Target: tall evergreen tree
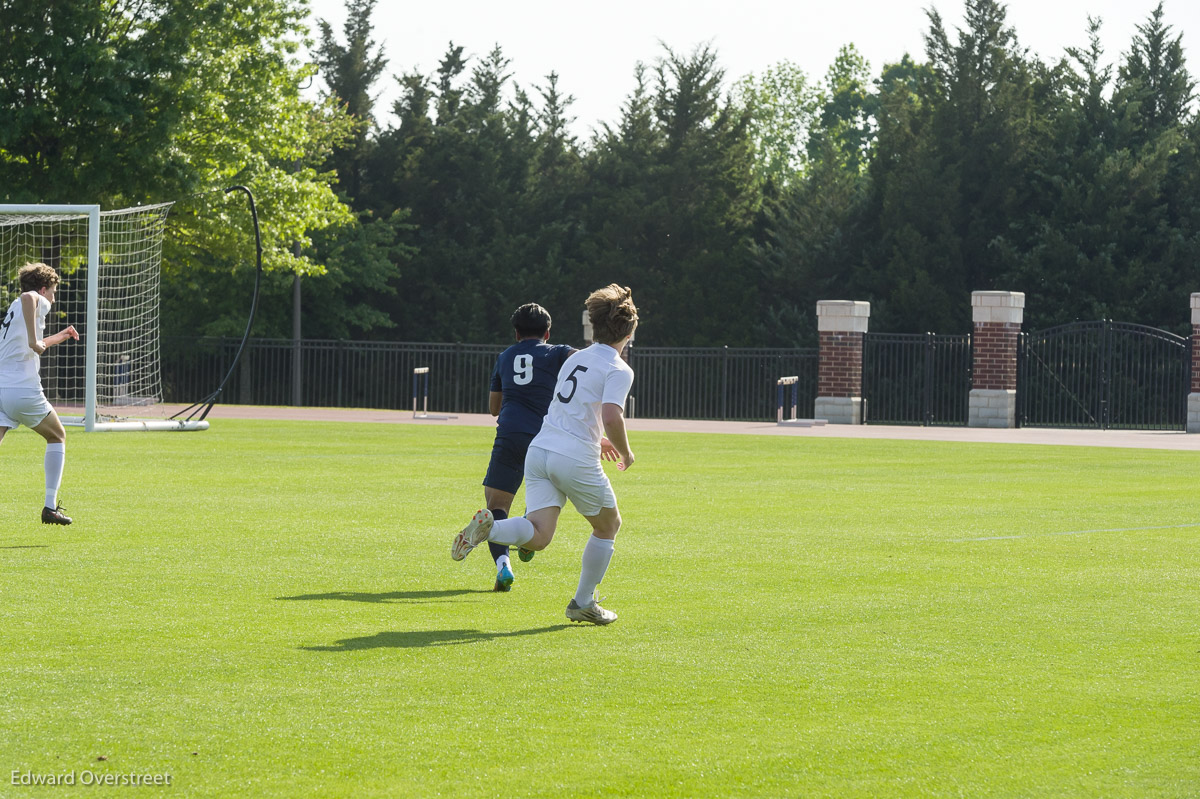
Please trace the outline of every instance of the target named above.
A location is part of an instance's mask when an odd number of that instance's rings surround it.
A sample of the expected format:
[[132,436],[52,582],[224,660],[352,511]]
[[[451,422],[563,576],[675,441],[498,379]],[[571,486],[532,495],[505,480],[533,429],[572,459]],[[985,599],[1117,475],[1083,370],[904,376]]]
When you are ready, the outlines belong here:
[[[1089,47],[1070,50],[1055,108],[1049,145],[1039,153],[1031,171],[1034,199],[1023,222],[1030,236],[1024,248],[1004,248],[1004,255],[1012,265],[1006,281],[1027,291],[1027,319],[1031,325],[1043,326],[1078,319],[1112,318],[1168,326],[1190,290],[1184,284],[1194,272],[1195,223],[1180,212],[1179,192],[1192,182],[1187,175],[1195,165],[1194,151],[1187,142],[1186,96],[1190,82],[1180,57],[1171,56],[1167,29],[1162,23],[1160,7],[1140,29],[1114,88],[1111,68],[1103,65],[1098,20],[1089,20]],[[1173,64],[1169,73],[1147,76],[1146,64]],[[1176,108],[1174,119],[1163,115],[1163,108]]]
[[[995,245],[1011,235],[1010,226],[1028,201],[1027,169],[1036,146],[1035,70],[1006,23],[1005,8],[998,0],[967,0],[966,26],[952,44],[937,13],[929,11],[930,29],[926,37],[929,76],[919,79],[898,124],[880,120],[878,153],[871,170],[878,237],[869,259],[870,298],[878,304],[872,314],[884,329],[958,331],[969,329],[969,295],[972,290],[995,288],[1004,264]],[[881,104],[882,113],[898,107],[886,102]],[[899,135],[900,145],[887,140]]]
[[375,126],[373,87],[386,66],[387,60],[382,53],[382,47],[373,41],[371,19],[376,0],[347,0],[347,19],[344,26],[346,44],[339,43],[330,24],[324,20],[319,21],[320,41],[316,53],[321,76],[343,111],[353,122],[353,136],[334,149],[328,165],[337,173],[341,191],[354,208],[363,208],[364,174],[368,157],[369,137]]
[[1129,106],[1138,119],[1142,136],[1139,144],[1149,143],[1166,131],[1177,130],[1188,122],[1197,85],[1186,68],[1181,34],[1172,38],[1172,29],[1164,20],[1163,5],[1160,1],[1145,23],[1137,26],[1138,33],[1120,70],[1115,107]]
[[1195,228],[1180,201],[1189,190],[1198,161],[1188,133],[1194,118],[1195,82],[1186,68],[1181,35],[1173,35],[1160,2],[1138,30],[1119,72],[1112,103],[1116,117],[1130,120],[1130,135],[1126,144],[1130,195],[1124,206],[1128,211],[1121,229],[1121,250],[1124,257],[1122,285],[1137,288],[1121,294],[1119,304],[1134,321],[1171,319],[1196,287]]
[[589,267],[601,279],[627,283],[635,288],[648,323],[638,335],[646,343],[682,345],[723,343],[748,345],[754,341],[753,317],[758,286],[749,271],[749,238],[760,204],[754,176],[754,152],[747,109],[722,94],[724,75],[711,48],[701,47],[686,56],[668,50],[656,65],[653,95],[641,84],[628,103],[619,131],[607,130],[591,162],[594,190],[589,230],[595,231]]
[[580,341],[583,329],[578,324],[587,287],[579,282],[584,234],[584,218],[587,196],[587,178],[580,146],[569,127],[574,120],[569,111],[574,97],[560,93],[557,73],[551,73],[537,90],[540,103],[533,111],[536,135],[533,144],[532,169],[525,197],[524,217],[534,222],[529,228],[526,263],[529,272],[527,285],[540,299],[533,300],[553,308],[561,324],[559,334],[567,343]]
[[418,253],[406,270],[403,295],[387,305],[404,335],[464,341],[490,341],[509,336],[508,316],[517,305],[536,300],[551,307],[569,269],[567,252],[577,243],[580,167],[577,146],[568,131],[570,98],[559,94],[556,75],[539,91],[540,105],[512,82],[509,61],[498,47],[470,66],[461,48],[451,45],[435,76],[407,75],[402,82],[406,91],[396,108],[399,125],[382,133],[371,173],[392,178],[374,194],[386,198],[385,206],[411,208]]

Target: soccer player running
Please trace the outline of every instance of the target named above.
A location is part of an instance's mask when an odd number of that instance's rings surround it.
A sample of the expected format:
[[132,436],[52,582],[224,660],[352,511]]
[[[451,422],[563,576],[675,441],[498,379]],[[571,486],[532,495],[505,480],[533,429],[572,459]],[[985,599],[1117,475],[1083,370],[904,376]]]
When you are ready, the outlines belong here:
[[44,263],[30,263],[20,268],[18,277],[22,293],[11,304],[0,325],[0,442],[8,430],[24,424],[40,434],[47,442],[44,460],[46,494],[40,520],[47,524],[70,525],[72,521],[57,503],[57,495],[61,482],[65,460],[65,430],[56,412],[45,397],[40,378],[40,357],[47,349],[68,339],[79,340],[79,335],[72,325],[43,339],[47,315],[54,301],[59,278],[54,269]]
[[[489,410],[497,418],[497,430],[489,464],[483,483],[485,506],[496,520],[506,519],[523,480],[526,453],[531,442],[541,428],[562,364],[576,350],[569,345],[548,345],[552,320],[549,312],[535,302],[519,306],[511,318],[517,341],[498,356],[490,381]],[[488,543],[497,571],[493,591],[509,591],[514,581],[508,545]],[[607,440],[603,442],[606,457],[613,461],[619,457]],[[520,557],[527,562],[534,556],[531,550],[520,550]]]
[[615,621],[618,615],[600,606],[594,594],[610,563],[621,519],[612,487],[601,465],[601,439],[605,433],[620,456],[619,470],[629,469],[635,461],[625,430],[623,410],[633,379],[633,371],[619,356],[637,328],[638,316],[629,289],[612,284],[591,294],[585,301],[596,343],[570,356],[561,369],[543,425],[529,447],[525,463],[527,516],[496,520],[489,509],[480,510],[452,542],[451,557],[460,561],[482,541],[540,551],[550,544],[562,509],[568,498],[592,526],[592,534],[584,548],[578,587],[566,610],[567,619],[601,625]]

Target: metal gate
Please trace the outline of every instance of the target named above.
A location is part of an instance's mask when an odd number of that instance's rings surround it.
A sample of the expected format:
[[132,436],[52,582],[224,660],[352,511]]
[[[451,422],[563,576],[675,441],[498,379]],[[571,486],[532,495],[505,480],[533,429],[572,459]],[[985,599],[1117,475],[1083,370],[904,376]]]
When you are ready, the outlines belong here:
[[864,422],[880,424],[965,425],[968,421],[972,371],[971,335],[901,334],[885,334],[865,333],[863,343],[863,376]]
[[1027,426],[1183,430],[1186,426],[1191,365],[1190,340],[1163,330],[1140,325],[1103,320],[1073,323],[1021,334],[1018,352],[1017,418],[1019,426]]

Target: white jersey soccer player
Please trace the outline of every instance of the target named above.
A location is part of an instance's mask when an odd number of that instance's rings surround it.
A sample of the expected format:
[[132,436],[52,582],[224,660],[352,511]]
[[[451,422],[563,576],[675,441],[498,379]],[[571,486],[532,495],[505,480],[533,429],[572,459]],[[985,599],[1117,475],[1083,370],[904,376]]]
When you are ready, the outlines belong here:
[[590,295],[586,304],[597,343],[571,355],[560,370],[551,403],[538,435],[531,441],[525,462],[526,516],[495,520],[488,509],[481,510],[455,538],[451,550],[452,559],[461,560],[483,540],[537,551],[545,548],[552,540],[560,513],[568,499],[591,524],[594,532],[584,548],[580,579],[576,593],[565,611],[570,620],[606,624],[616,620],[616,614],[603,608],[595,601],[595,590],[607,571],[621,519],[611,484],[601,465],[601,439],[605,434],[621,458],[619,469],[628,469],[635,460],[625,430],[623,411],[633,380],[633,371],[619,355],[632,338],[638,319],[629,289],[613,284]]
[[[635,375],[614,347],[604,344],[594,344],[569,356],[561,369],[554,393],[541,429],[530,445],[583,462],[597,462],[601,456],[600,440],[604,433],[602,406],[607,402],[623,409]],[[530,511],[537,508],[530,504]]]
[[[40,395],[42,391],[40,375],[40,355],[28,345],[26,323],[22,300],[24,295],[19,295],[9,307],[0,326],[0,386],[6,389],[15,388],[31,389]],[[35,339],[42,341],[47,317],[51,308],[51,303],[45,296],[34,294],[35,310],[33,324]]]
[[43,392],[40,375],[40,355],[49,348],[66,340],[80,338],[72,325],[50,336],[44,336],[46,321],[56,294],[58,275],[51,267],[37,262],[22,267],[18,274],[22,292],[8,308],[0,325],[0,442],[8,430],[23,424],[40,434],[47,442],[44,462],[46,483],[45,503],[41,516],[42,523],[67,525],[72,521],[56,503],[65,461],[65,429]]

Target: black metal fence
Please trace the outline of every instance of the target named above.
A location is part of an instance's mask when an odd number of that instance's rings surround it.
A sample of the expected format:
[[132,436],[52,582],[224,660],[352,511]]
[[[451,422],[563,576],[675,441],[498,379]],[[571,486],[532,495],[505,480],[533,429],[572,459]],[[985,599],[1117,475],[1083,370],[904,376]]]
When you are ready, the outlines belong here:
[[[408,409],[413,405],[413,368],[429,367],[429,409],[440,413],[487,413],[488,382],[496,357],[507,345],[354,342],[350,341],[251,339],[220,401],[239,404],[292,405],[298,388],[300,406]],[[775,382],[783,375],[800,376],[800,407],[812,409],[817,387],[817,349],[668,348],[634,347],[629,358],[636,375],[628,409],[632,417],[729,420],[773,420],[775,416]],[[163,344],[164,396],[166,402],[192,402],[214,390],[230,366],[240,338],[165,338]],[[300,367],[299,382],[293,369],[298,354]]]
[[972,371],[971,335],[901,334],[865,333],[863,345],[863,392],[866,424],[966,425],[968,421]]
[[[355,342],[305,339],[298,346],[289,340],[251,339],[220,401],[240,404],[287,405],[294,404],[295,360],[299,348],[299,406],[403,409],[412,407],[414,367],[430,367],[429,403],[439,411],[487,413],[488,380],[497,355],[505,348],[499,345]],[[163,344],[164,394],[166,402],[191,402],[215,389],[229,367],[241,339],[232,338],[166,338]]]
[[[1021,335],[1018,353],[1018,424],[1025,426],[1185,429],[1190,378],[1189,340],[1155,328],[1103,321],[1079,323]],[[435,412],[486,413],[489,375],[504,345],[363,342],[315,340],[252,339],[220,401],[243,404],[410,409],[413,401],[413,369],[429,366],[429,408]],[[817,392],[818,350],[810,349],[633,347],[629,359],[637,374],[627,410],[632,417],[720,420],[773,420],[776,416],[776,381],[783,376],[799,376],[799,415],[810,415]],[[864,334],[863,389],[866,422],[882,424],[965,425],[968,421],[972,370],[971,336],[961,335]],[[164,400],[189,403],[212,392],[226,373],[241,340],[234,338],[166,338],[163,342]]]
[[1160,329],[1105,320],[1073,323],[1021,335],[1018,351],[1017,422],[1022,426],[1121,428],[1129,429],[1185,429],[1191,372],[1190,340]]
[[649,418],[662,418],[755,421],[776,418],[776,381],[782,376],[798,376],[799,406],[810,414],[816,398],[818,359],[818,349],[686,348],[633,347],[630,360],[636,375],[630,402],[631,415]]

